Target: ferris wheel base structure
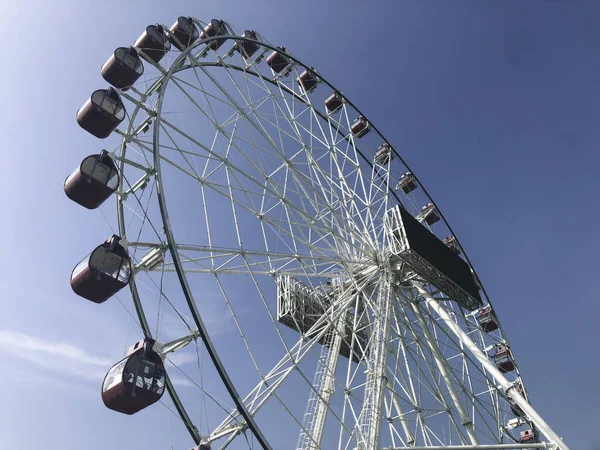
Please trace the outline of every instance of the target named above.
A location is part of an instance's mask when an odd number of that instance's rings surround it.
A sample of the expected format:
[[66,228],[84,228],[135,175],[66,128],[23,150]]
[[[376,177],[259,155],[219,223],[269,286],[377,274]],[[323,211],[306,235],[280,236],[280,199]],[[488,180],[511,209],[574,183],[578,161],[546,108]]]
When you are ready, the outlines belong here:
[[447,446],[410,447],[386,447],[381,450],[404,450],[408,449],[413,450],[507,450],[530,449],[540,449],[544,448],[553,449],[559,448],[554,444],[542,443],[534,443],[532,444],[498,444],[486,445],[488,444],[481,445]]

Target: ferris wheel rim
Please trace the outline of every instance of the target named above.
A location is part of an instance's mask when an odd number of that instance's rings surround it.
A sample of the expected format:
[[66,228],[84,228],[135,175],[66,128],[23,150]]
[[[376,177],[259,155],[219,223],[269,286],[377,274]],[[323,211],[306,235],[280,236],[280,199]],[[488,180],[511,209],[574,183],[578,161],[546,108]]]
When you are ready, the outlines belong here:
[[[201,443],[201,437],[198,430],[189,416],[171,380],[165,371],[165,383],[166,389],[179,415],[192,439],[197,445]],[[146,314],[144,310],[135,280],[136,276],[131,276],[129,288],[140,326],[145,336],[152,337],[152,332],[147,320]],[[126,239],[127,233],[123,204],[123,200],[120,196],[116,196],[118,226],[120,235]],[[135,118],[140,110],[140,107],[136,107],[132,113],[127,128],[127,132],[130,132]],[[124,138],[121,144],[121,155],[125,158],[126,150],[126,142]],[[125,160],[119,161],[119,169],[121,173],[124,173]],[[120,183],[122,185],[125,180],[124,176]]]
[[[368,121],[368,116],[361,111],[348,97],[344,96],[344,102],[350,106],[361,116],[365,117],[369,123],[371,128],[382,138],[382,141],[390,146],[395,155],[411,173],[423,191],[425,195],[436,208],[439,213],[441,219],[451,233],[455,238],[469,266],[478,280],[488,304],[492,305],[492,302],[466,251],[460,242],[442,211],[427,190],[424,184],[420,182],[418,177],[401,155],[391,143],[383,134],[372,121]],[[210,37],[197,41],[185,50],[186,54],[202,44],[221,39],[225,39],[234,41],[253,42],[258,42],[242,36],[231,34],[232,35]],[[276,86],[282,87],[299,100],[305,102],[302,98],[285,86],[281,86],[278,82],[268,78],[263,77],[260,73],[249,71],[243,68],[230,65],[226,66],[262,78],[267,82],[271,83]],[[344,92],[338,89],[318,71],[319,81],[325,84],[335,92],[342,94]],[[287,53],[286,57],[306,69],[311,69],[311,67],[305,64],[300,60],[291,54]],[[277,47],[262,40],[259,42],[260,46],[273,51],[278,51]],[[198,65],[205,66],[224,67],[222,60],[221,62],[207,63],[203,62]],[[370,167],[374,167],[372,161],[368,158],[358,148],[356,149]],[[390,186],[390,192],[402,206],[402,201]],[[168,70],[169,74],[177,73],[181,68],[176,68],[176,70]],[[315,112],[324,118],[328,116],[315,109]],[[197,23],[202,24],[203,22],[195,18],[192,19]],[[181,61],[186,60],[180,56],[176,60]]]
[[[210,38],[200,41],[199,41],[185,51],[180,54],[176,61],[172,66],[167,75],[163,75],[163,81],[166,77],[166,83],[165,81],[159,90],[159,95],[161,99],[164,94],[169,83],[169,78],[171,74],[177,72],[172,69],[177,65],[176,63],[180,61],[185,60],[187,54],[201,44],[204,44],[212,40],[219,39],[215,37],[216,38]],[[154,169],[158,171],[155,175],[157,182],[157,196],[162,197],[163,188],[161,178],[160,170],[159,149],[156,142],[153,145],[155,146],[154,151],[155,158],[154,165]],[[178,251],[175,245],[176,243],[171,229],[171,237],[169,237],[169,233],[167,233],[167,241],[169,245],[173,244],[173,247],[171,249],[171,253],[175,260],[175,254],[178,255]],[[136,303],[136,310],[138,306],[137,303],[138,303],[143,315],[143,308],[137,292],[137,288],[134,281],[131,286],[132,294],[135,290],[134,299],[134,303]],[[160,120],[156,120],[154,123],[154,132],[155,136],[160,135],[159,130],[159,126]],[[250,40],[239,37],[241,36],[226,36],[227,39],[236,40]],[[319,78],[329,86],[337,92],[341,92],[336,89],[328,82],[323,78],[319,74]],[[295,58],[291,55],[288,56],[292,59],[298,64],[305,68],[308,67]],[[404,165],[408,168],[408,166],[401,157],[396,150],[392,148],[398,158],[402,161]],[[370,124],[373,128],[383,140],[387,143],[388,141],[383,138],[383,135],[377,130],[373,124]],[[440,211],[440,215],[442,216],[442,219],[450,231],[453,232],[450,226]],[[261,42],[261,46],[276,50],[276,48],[268,44]],[[344,100],[360,114],[360,111],[346,98]],[[119,211],[119,215],[123,213],[122,203],[118,199]],[[427,197],[433,202],[433,200],[425,190],[424,186],[421,183],[420,185]],[[166,220],[163,214],[163,223],[168,225],[170,227],[167,213]],[[469,265],[474,272],[474,269],[465,253],[465,257]],[[161,103],[157,108],[157,116],[160,116],[160,108],[162,107]],[[372,165],[368,158],[362,155],[363,159],[370,165]],[[163,199],[161,202],[161,210],[164,205],[166,211],[166,204],[163,197]],[[179,262],[180,270],[182,270],[185,276],[185,270],[181,266],[181,262]],[[217,66],[224,66],[221,64],[214,64]],[[186,289],[182,282],[182,288]],[[272,81],[265,78],[265,81]],[[121,227],[121,217],[120,220],[120,229]],[[194,311],[193,310],[190,305],[190,310]],[[138,316],[141,314],[138,310]],[[136,108],[136,112],[140,108]],[[126,231],[123,227],[124,233]],[[129,123],[132,124],[133,120]],[[208,65],[207,63],[202,65]],[[504,332],[502,335],[505,336]],[[189,289],[189,286],[186,288]],[[190,293],[191,296],[191,290]],[[488,300],[489,303],[489,297]]]
[[[435,207],[441,219],[456,241],[466,261],[474,275],[484,295],[486,301],[493,309],[493,303],[487,291],[467,253],[442,211],[427,190],[424,184],[420,182],[418,177],[401,155],[377,127],[374,123],[368,120],[368,116],[361,111],[351,100],[344,96],[344,102],[350,106],[361,116],[365,117],[374,131],[382,138],[383,142],[389,145],[396,156],[413,176],[425,195]],[[243,36],[232,34],[225,36],[216,36],[198,40],[184,50],[177,58],[166,73],[162,69],[163,75],[169,78],[174,74],[189,67],[181,67],[180,63],[186,60],[185,56],[201,45],[221,39],[225,39],[235,41],[258,42]],[[227,67],[261,78],[267,82],[284,89],[306,104],[305,100],[285,86],[280,85],[277,81],[264,77],[259,73],[234,65],[227,65]],[[336,92],[343,93],[318,72],[319,80]],[[197,65],[211,67],[225,67],[222,62],[196,62]],[[306,69],[311,68],[291,54],[287,53],[286,57]],[[258,44],[267,49],[277,51],[277,47],[262,40]],[[360,149],[356,149],[368,166],[373,167],[372,161],[363,154]],[[505,342],[510,346],[507,336],[499,319],[498,324]],[[402,201],[390,186],[390,192],[402,206]],[[314,108],[315,112],[323,118],[328,116]],[[196,24],[204,24],[198,18],[192,18]],[[153,63],[157,68],[160,64]],[[135,112],[140,108],[136,105]],[[161,85],[161,90],[165,87]]]
[[[180,258],[172,228],[164,195],[164,187],[162,179],[160,152],[160,120],[155,120],[153,125],[154,129],[153,136],[153,145],[155,178],[157,186],[157,196],[167,242],[184,295],[193,318],[202,339],[212,361],[220,377],[237,408],[260,445],[266,450],[271,448],[263,433],[247,410],[243,402],[218,355],[207,329],[199,313],[195,299],[187,281],[187,277]],[[169,80],[177,63],[190,56],[191,51],[204,41],[200,40],[196,45],[189,46],[178,57],[165,76],[166,80],[159,89],[156,107],[156,114],[159,118],[162,111],[163,100]]]
[[[162,87],[161,85],[161,91],[164,91],[164,87],[166,86],[166,82],[165,85],[164,83]],[[370,164],[370,163],[366,157],[363,155],[362,154],[363,159],[364,159],[368,162],[369,162],[369,166]],[[155,122],[155,127],[158,122],[159,121]],[[155,132],[156,134],[156,129]],[[155,154],[156,156],[156,151]],[[156,168],[156,163],[155,166]]]

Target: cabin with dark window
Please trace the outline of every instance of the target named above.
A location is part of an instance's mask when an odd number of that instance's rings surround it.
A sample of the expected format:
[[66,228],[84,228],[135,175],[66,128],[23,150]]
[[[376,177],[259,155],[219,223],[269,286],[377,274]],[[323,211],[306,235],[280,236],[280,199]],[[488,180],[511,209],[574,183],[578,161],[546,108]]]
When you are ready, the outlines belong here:
[[149,25],[146,29],[134,43],[134,47],[142,51],[143,52],[142,57],[148,61],[157,64],[166,54],[171,48],[171,44],[167,36],[164,28],[161,25],[158,24],[154,25]]
[[443,243],[455,253],[455,254],[460,255],[461,251],[458,245],[456,238],[452,235],[450,235],[443,239]]
[[515,370],[515,363],[510,350],[506,345],[498,345],[496,352],[493,356],[494,362],[499,370],[503,373],[507,373]]
[[358,116],[352,123],[350,127],[352,133],[355,137],[360,138],[367,134],[370,130],[370,124],[364,116]]
[[430,202],[422,207],[422,209],[417,218],[420,222],[424,222],[431,226],[432,225],[440,220],[440,216],[438,215],[436,207]]
[[114,235],[96,248],[74,268],[71,275],[70,284],[76,294],[95,303],[102,303],[119,291],[129,283],[132,274],[131,261],[124,247],[119,244],[121,237]]
[[94,209],[101,205],[108,197],[116,191],[119,184],[119,177],[117,169],[113,161],[106,150],[102,150],[100,154],[91,155],[85,158],[81,163],[69,176],[65,181],[64,186],[64,190],[68,198],[88,209]]
[[174,23],[169,30],[168,38],[172,45],[176,47],[179,51],[183,51],[194,43],[199,37],[199,32],[191,17],[180,16]]
[[536,432],[535,432],[531,429],[523,431],[520,432],[520,438],[518,442],[520,444],[527,444],[540,443],[539,439]]
[[125,107],[120,97],[114,88],[110,87],[107,89],[96,90],[81,108],[77,111],[76,118],[79,125],[85,130],[97,137],[103,139],[109,136],[125,118]]
[[267,57],[266,61],[269,66],[273,71],[277,73],[281,73],[290,63],[289,58],[285,54],[289,52],[285,47],[281,46],[277,46],[278,51],[274,51]]
[[498,322],[494,313],[490,305],[488,305],[481,309],[477,317],[477,320],[482,329],[488,333],[498,329]]
[[110,84],[115,87],[121,89],[125,89],[133,85],[141,76],[144,72],[144,66],[135,48],[131,47],[120,47],[115,50],[112,55],[101,68],[102,77]]
[[[228,34],[228,30],[226,25],[223,20],[216,19],[212,19],[205,27],[200,36],[201,40],[213,37],[224,36]],[[226,38],[212,40],[207,43],[207,47],[213,50],[217,50],[226,42]]]
[[[254,55],[260,48],[260,44],[258,42],[258,37],[256,31],[250,30],[245,30],[241,37],[246,39],[250,39],[252,41],[242,40],[238,41],[236,48],[242,56],[243,58],[248,59]],[[251,42],[255,40],[257,42]]]
[[105,377],[102,386],[102,400],[107,408],[129,415],[134,414],[160,400],[165,390],[165,368],[161,357],[153,348],[155,340],[146,338],[133,346],[126,357],[111,368]]
[[[525,417],[525,413],[519,405],[513,400],[509,397],[509,402],[511,410],[514,415],[518,417]],[[518,392],[518,394],[525,398],[523,386],[520,383],[516,385],[514,389]]]
[[387,165],[394,157],[393,151],[391,147],[388,143],[383,143],[374,154],[374,162],[380,165]]
[[396,189],[401,189],[404,193],[408,194],[414,190],[418,187],[415,177],[413,176],[411,172],[406,172],[408,173],[403,174],[400,179],[397,185],[396,184]]
[[343,106],[344,100],[340,92],[334,92],[329,95],[325,101],[325,105],[328,113],[331,114],[336,112]]
[[308,94],[314,90],[317,86],[319,81],[315,71],[314,67],[309,67],[302,72],[297,78],[296,80],[298,84],[304,92]]

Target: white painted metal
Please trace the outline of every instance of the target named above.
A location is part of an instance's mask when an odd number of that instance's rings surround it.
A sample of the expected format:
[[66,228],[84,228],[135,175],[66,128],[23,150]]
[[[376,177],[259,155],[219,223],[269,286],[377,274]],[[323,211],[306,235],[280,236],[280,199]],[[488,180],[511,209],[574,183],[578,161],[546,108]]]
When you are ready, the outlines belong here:
[[327,335],[326,341],[322,346],[320,357],[317,363],[317,367],[303,422],[303,429],[298,439],[297,450],[316,450],[320,449],[331,397],[334,393],[335,374],[338,362],[342,339],[346,326],[346,313],[342,313],[334,330]]
[[[359,448],[373,450],[404,440],[408,448],[480,449],[509,448],[504,446],[438,446],[462,441],[453,430],[462,426],[444,408],[444,385],[458,413],[471,442],[476,443],[485,425],[493,428],[480,442],[501,441],[502,420],[508,408],[503,400],[499,404],[494,388],[474,388],[469,377],[479,375],[480,366],[474,364],[464,370],[468,379],[461,384],[456,371],[440,352],[437,333],[450,326],[445,320],[438,323],[419,313],[415,322],[410,304],[396,301],[387,264],[390,249],[382,226],[389,207],[399,201],[416,214],[429,198],[391,194],[396,182],[408,169],[398,157],[385,168],[372,168],[371,146],[380,144],[347,137],[348,126],[356,112],[348,101],[337,115],[323,115],[322,99],[304,95],[297,99],[294,78],[301,63],[290,64],[293,76],[272,78],[271,72],[258,64],[260,57],[237,66],[232,46],[222,57],[216,52],[205,52],[197,48],[172,63],[178,67],[188,64],[194,81],[157,66],[161,75],[145,93],[134,88],[121,94],[145,117],[120,135],[124,138],[122,155],[116,157],[128,171],[142,170],[156,180],[148,155],[185,180],[198,184],[198,204],[207,240],[182,244],[169,239],[170,251],[176,255],[186,275],[214,279],[247,352],[257,378],[256,387],[241,401],[253,418],[264,405],[281,406],[282,416],[308,431],[309,443],[300,443],[298,448],[320,449],[326,424],[339,435],[337,449]],[[300,278],[313,290],[341,272],[347,281],[343,289],[356,289],[357,294],[346,294],[345,306],[316,322],[313,331],[290,344],[283,338],[270,308],[274,301],[263,280],[288,275]],[[252,281],[255,291],[246,295],[253,314],[266,314],[284,356],[272,368],[261,367],[255,354],[262,350],[247,339],[242,315],[232,306],[233,287],[224,278],[232,274],[244,275]],[[323,363],[315,379],[306,367],[306,355],[318,353],[318,340],[341,322],[346,308],[353,308],[355,332],[360,327],[370,335],[365,358],[358,362],[339,357],[336,340],[320,349]],[[293,375],[310,386],[313,402],[305,419],[279,396]],[[224,447],[247,430],[247,424],[235,410],[216,429],[208,430],[211,442],[227,437]],[[218,243],[219,224],[209,206],[218,201],[231,211],[230,219],[235,236],[226,246]],[[463,318],[458,306],[450,322],[491,346],[504,334],[488,335],[477,329],[473,317]],[[181,94],[182,108],[156,117],[156,94],[168,88]],[[164,247],[164,235],[139,237],[138,230],[126,229],[134,248]],[[136,189],[119,201],[136,214],[140,197],[150,190]],[[200,134],[186,126],[185,111],[195,111],[194,120],[206,126]],[[329,407],[335,385],[340,387],[335,394],[344,397],[341,416]],[[245,232],[248,214],[260,221],[259,232],[251,235]],[[155,269],[166,277],[176,270],[173,258]],[[460,346],[454,346],[450,357],[470,365]],[[232,111],[231,118],[219,118],[214,110],[224,106]],[[153,217],[142,209],[140,231]],[[394,408],[396,417],[384,417],[384,402]],[[350,303],[361,294],[367,293],[364,306]],[[528,447],[514,444],[510,448],[548,448],[544,443]],[[484,423],[473,429],[472,418],[477,415]],[[438,418],[448,418],[449,436]],[[152,277],[152,271],[136,273],[136,277]],[[260,55],[268,54],[274,48],[265,46]],[[152,120],[152,133],[142,133]],[[132,146],[139,153],[129,158]],[[389,354],[393,347],[399,349],[396,355]]]
[[392,307],[391,308],[393,275],[388,264],[385,268],[385,260],[380,268],[381,276],[377,284],[376,292],[377,302],[372,312],[373,316],[373,327],[370,339],[370,353],[367,357],[367,379],[364,391],[364,399],[357,429],[358,433],[357,448],[361,450],[377,450],[380,446],[383,405],[385,392],[387,384],[387,361],[389,354],[389,338],[391,329]]
[[141,271],[150,271],[156,269],[163,264],[164,260],[164,249],[159,247],[154,247],[142,258],[139,264],[135,265],[134,269],[134,273]]
[[404,414],[403,409],[394,391],[389,379],[388,377],[387,383],[388,389],[390,392],[392,403],[395,409],[404,432],[406,443],[410,446],[414,444],[415,438],[412,432],[409,427],[407,422],[404,418]]
[[472,444],[477,446],[478,440],[475,433],[472,421],[466,412],[458,396],[454,386],[454,378],[450,375],[450,371],[447,362],[441,353],[437,344],[437,340],[433,336],[421,313],[417,304],[412,301],[411,305],[420,325],[426,341],[432,353],[439,371],[453,402],[454,406],[460,415],[461,423],[464,426]]
[[[533,444],[494,444],[490,445],[486,444],[482,445],[440,446],[414,447],[410,447],[410,450],[507,450],[530,449],[534,449],[547,448],[554,449],[557,447],[553,444],[543,443],[537,443]],[[407,447],[388,447],[381,450],[405,450]]]
[[191,342],[196,340],[199,336],[198,330],[194,330],[189,336],[187,336],[173,340],[163,344],[156,341],[153,346],[153,350],[157,353],[164,359],[167,354],[180,350],[190,344]]
[[490,360],[484,352],[480,350],[464,331],[454,322],[450,316],[434,297],[430,295],[420,282],[413,281],[412,284],[436,313],[443,319],[446,324],[456,335],[470,352],[491,375],[512,400],[522,409],[537,427],[540,432],[553,443],[557,445],[556,449],[563,450],[570,450],[562,440],[533,408],[513,387],[514,386],[500,371]]

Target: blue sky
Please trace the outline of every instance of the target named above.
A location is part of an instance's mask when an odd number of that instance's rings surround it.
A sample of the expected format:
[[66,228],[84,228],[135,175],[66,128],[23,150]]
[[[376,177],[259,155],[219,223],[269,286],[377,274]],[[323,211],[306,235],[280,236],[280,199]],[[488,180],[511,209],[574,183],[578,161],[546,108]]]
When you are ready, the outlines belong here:
[[[43,444],[48,450],[117,447],[171,448],[169,414],[160,406],[146,415],[124,418],[104,409],[98,391],[103,372],[122,356],[130,322],[117,301],[97,307],[74,296],[67,282],[71,270],[83,255],[110,233],[102,214],[77,208],[62,192],[62,181],[84,156],[98,151],[98,142],[77,127],[74,115],[88,94],[104,84],[98,69],[116,46],[132,43],[148,23],[172,23],[177,16],[222,17],[239,28],[257,28],[269,41],[289,47],[299,59],[316,68],[358,106],[401,153],[441,207],[485,284],[516,355],[534,406],[573,449],[600,449],[597,380],[600,368],[594,343],[599,312],[596,288],[600,242],[595,228],[600,216],[597,204],[600,133],[595,123],[600,107],[600,32],[596,26],[600,4],[593,2],[530,1],[526,2],[425,1],[331,2],[306,1],[287,4],[265,0],[252,2],[179,2],[175,7],[166,2],[21,2],[17,5],[3,4],[0,16],[4,69],[0,72],[4,108],[1,137],[4,173],[0,180],[4,257],[0,263],[4,307],[0,319],[1,382],[4,387],[0,417],[3,426],[2,448],[20,450]],[[192,446],[180,425],[173,422],[175,449]],[[114,217],[113,202],[102,211]],[[218,310],[208,320],[220,325]]]

